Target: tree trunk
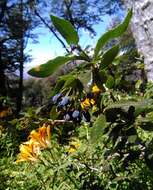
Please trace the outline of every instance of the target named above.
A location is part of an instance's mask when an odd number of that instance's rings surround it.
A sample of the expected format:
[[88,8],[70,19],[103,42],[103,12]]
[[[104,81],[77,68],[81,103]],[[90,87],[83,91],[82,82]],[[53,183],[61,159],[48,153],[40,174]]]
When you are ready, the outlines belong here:
[[22,105],[23,90],[23,72],[24,66],[23,68],[24,64],[24,39],[21,39],[20,44],[20,60],[19,71],[20,75],[19,82],[19,86],[18,90],[19,88],[17,95],[17,114],[21,111]]
[[131,29],[137,45],[138,51],[143,55],[144,59],[145,68],[147,76],[148,81],[153,81],[153,0],[124,0],[125,6],[128,8],[133,8],[133,16],[131,25]]
[[20,76],[19,81],[19,86],[17,96],[17,104],[16,102],[17,109],[16,107],[17,115],[21,110],[22,106],[23,90],[23,77],[24,61],[24,31],[23,26],[24,28],[23,23],[23,0],[20,0],[20,5],[21,17],[22,17],[21,21],[20,25],[21,23],[21,30],[20,28],[21,37],[19,41],[20,47],[20,58],[19,63],[20,61],[19,70],[20,75],[19,78]]
[[[5,68],[3,63],[2,60],[2,52],[1,54],[3,46],[3,42],[1,40],[0,42],[0,96],[5,96],[7,95],[6,84]],[[0,15],[0,22],[1,24],[6,10],[7,2],[6,0],[5,0],[1,2],[0,3],[1,10]]]
[[6,79],[4,71],[5,71],[3,65],[1,57],[1,46],[0,49],[0,96],[6,96],[7,95],[6,84]]

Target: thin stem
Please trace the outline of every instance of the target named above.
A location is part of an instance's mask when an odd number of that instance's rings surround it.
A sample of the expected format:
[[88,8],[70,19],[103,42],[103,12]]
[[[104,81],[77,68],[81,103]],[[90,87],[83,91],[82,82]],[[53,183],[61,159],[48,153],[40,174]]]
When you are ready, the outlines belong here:
[[55,125],[56,123],[56,125],[65,124],[73,124],[73,121],[59,120],[53,120],[49,119],[48,118],[47,123],[51,125]]
[[70,52],[67,48],[65,44],[58,36],[51,26],[49,26],[49,24],[44,20],[45,19],[41,17],[39,13],[35,10],[36,17],[37,15],[39,18],[48,29],[52,32],[59,42],[60,42],[67,52],[67,53],[71,53]]
[[91,62],[91,59],[90,58],[86,53],[81,47],[82,46],[77,45],[77,48],[79,52],[83,53],[83,54],[87,59],[88,62]]

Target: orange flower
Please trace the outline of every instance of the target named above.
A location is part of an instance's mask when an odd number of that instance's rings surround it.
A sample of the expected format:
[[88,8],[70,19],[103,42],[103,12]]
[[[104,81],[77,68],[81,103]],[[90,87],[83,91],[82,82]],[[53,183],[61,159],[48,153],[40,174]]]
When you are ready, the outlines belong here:
[[45,148],[49,147],[50,143],[51,134],[50,131],[50,126],[49,124],[46,128],[46,124],[42,124],[44,125],[42,127],[38,129],[38,132],[34,130],[32,131],[31,132],[29,136],[29,138],[30,138],[34,141],[35,141],[40,144],[40,147]]
[[45,148],[49,147],[50,143],[50,139],[51,135],[50,130],[50,125],[42,124],[44,125],[37,130],[39,131],[34,130],[30,133],[29,137],[29,141],[26,142],[20,145],[20,152],[18,160],[16,161],[17,163],[23,161],[36,161],[38,159],[38,155],[41,153],[41,149],[45,149]]
[[24,143],[20,145],[20,153],[16,162],[16,163],[24,161],[37,161],[37,158],[40,153],[40,146],[37,142],[30,140],[29,141]]

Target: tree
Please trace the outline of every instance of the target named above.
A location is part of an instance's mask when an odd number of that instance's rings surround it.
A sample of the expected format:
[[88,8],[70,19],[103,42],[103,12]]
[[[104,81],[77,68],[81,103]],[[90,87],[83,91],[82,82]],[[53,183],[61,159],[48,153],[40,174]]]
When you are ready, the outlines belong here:
[[1,95],[5,96],[7,95],[6,80],[6,76],[10,73],[15,72],[18,68],[19,72],[19,86],[16,95],[17,111],[18,113],[21,109],[22,102],[23,86],[23,72],[24,64],[27,60],[28,57],[25,54],[24,50],[26,46],[29,39],[29,38],[33,38],[32,32],[34,27],[37,26],[35,18],[32,13],[30,6],[29,1],[19,0],[21,1],[15,1],[5,0],[1,2],[1,13],[0,17],[1,21],[0,28],[1,34],[0,47],[1,51],[0,58],[1,62],[0,69],[2,85],[0,93]]
[[46,11],[59,16],[67,19],[74,26],[76,30],[80,32],[83,29],[87,31],[92,35],[96,35],[96,33],[94,29],[94,25],[102,21],[102,16],[107,14],[111,14],[118,13],[119,10],[122,6],[122,1],[120,0],[105,0],[102,2],[99,0],[53,0],[50,2],[46,2],[45,0],[40,2],[39,6],[36,5],[38,1],[33,1],[32,6],[36,16],[37,16],[44,25],[48,28],[66,50],[68,54],[70,51],[66,46],[64,41],[62,40],[58,34],[56,29],[50,22],[50,17],[49,19],[45,16],[44,12],[46,12]]
[[[6,94],[6,87],[5,82],[6,84],[5,80],[6,81],[4,70],[5,70],[5,65],[2,61],[2,53],[3,55],[2,51],[4,47],[3,46],[5,45],[3,45],[5,41],[6,40],[1,37],[3,36],[1,36],[0,43],[0,78],[1,84],[0,91],[0,95],[5,96]],[[7,7],[7,1],[3,0],[5,1],[1,1],[0,4],[0,28],[1,34],[2,35],[2,26],[3,28],[2,24],[3,20],[4,20],[5,14]]]
[[95,35],[96,33],[94,29],[94,25],[102,21],[102,16],[107,14],[111,14],[110,15],[118,12],[118,11],[121,7],[122,3],[121,1],[113,0],[104,0],[102,3],[101,0],[55,0],[57,1],[53,0],[51,2],[51,13],[53,13],[70,21],[71,23],[77,30],[78,32],[80,29],[84,29],[87,30],[90,34]]
[[124,0],[124,3],[126,7],[132,7],[133,9],[133,17],[131,27],[134,37],[136,41],[137,47],[139,51],[144,57],[145,70],[146,70],[148,80],[151,81],[153,81],[153,50],[152,52],[153,46],[153,21],[152,17],[153,1],[149,0]]

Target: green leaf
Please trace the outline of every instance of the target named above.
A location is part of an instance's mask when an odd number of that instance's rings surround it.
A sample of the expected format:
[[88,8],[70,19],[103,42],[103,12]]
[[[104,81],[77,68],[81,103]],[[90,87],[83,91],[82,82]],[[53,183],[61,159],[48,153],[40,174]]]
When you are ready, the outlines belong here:
[[114,86],[115,82],[114,78],[110,75],[107,80],[105,85],[106,85],[107,88],[112,89]]
[[146,164],[149,168],[149,169],[153,170],[153,163],[152,165],[153,161],[153,138],[150,142],[146,142],[145,149],[145,155],[144,156]]
[[132,16],[132,10],[129,10],[129,11],[125,19],[121,24],[114,28],[115,29],[110,30],[101,36],[98,41],[95,48],[94,55],[94,59],[96,59],[98,57],[99,53],[104,45],[110,40],[114,38],[120,37],[126,30],[127,29]]
[[91,129],[91,143],[94,144],[96,143],[101,139],[104,132],[107,126],[106,120],[104,115],[100,115],[96,120],[94,123],[92,128]]
[[50,119],[54,120],[58,118],[59,115],[57,111],[56,110],[56,106],[54,105],[50,111],[50,115],[49,113],[50,117]]
[[51,15],[51,19],[53,23],[53,24],[58,31],[63,37],[67,42],[69,45],[73,44],[77,45],[79,41],[79,39],[78,35],[76,31],[70,22],[64,19],[59,18],[55,16]]
[[69,88],[75,86],[76,81],[76,77],[71,75],[66,81],[64,85],[63,90],[65,88]]
[[113,61],[117,55],[119,51],[119,45],[116,45],[114,46],[107,51],[107,52],[103,54],[101,63],[100,64],[100,69],[104,69],[108,67],[108,65],[110,65]]
[[63,64],[64,64],[70,61],[78,59],[76,57],[76,56],[60,56],[56,57],[57,58],[51,60],[44,64],[38,66],[29,70],[28,73],[30,75],[36,77],[41,77],[39,78],[47,77],[54,73],[57,69],[57,68]]
[[56,83],[56,84],[51,93],[50,96],[51,97],[60,92],[63,87],[64,83],[65,85],[65,80],[63,80],[59,79]]
[[143,118],[138,118],[137,121],[137,125],[144,130],[149,131],[153,131],[153,117],[147,117],[145,118],[141,117]]
[[135,86],[136,89],[139,89],[141,86],[143,82],[143,81],[139,79],[136,83]]
[[110,109],[119,108],[124,109],[122,110],[128,111],[128,110],[131,106],[135,107],[135,111],[134,113],[135,117],[136,117],[142,113],[148,113],[152,111],[153,111],[153,100],[151,99],[143,99],[143,100],[136,102],[132,101],[128,101],[122,102],[124,101],[119,101],[115,103],[113,103],[106,108],[105,111]]
[[77,78],[73,76],[72,76],[70,77],[68,78],[70,79],[67,79],[64,85],[63,89],[69,89],[70,87],[74,90],[77,90],[81,93],[82,92],[84,87],[83,86],[82,82]]

